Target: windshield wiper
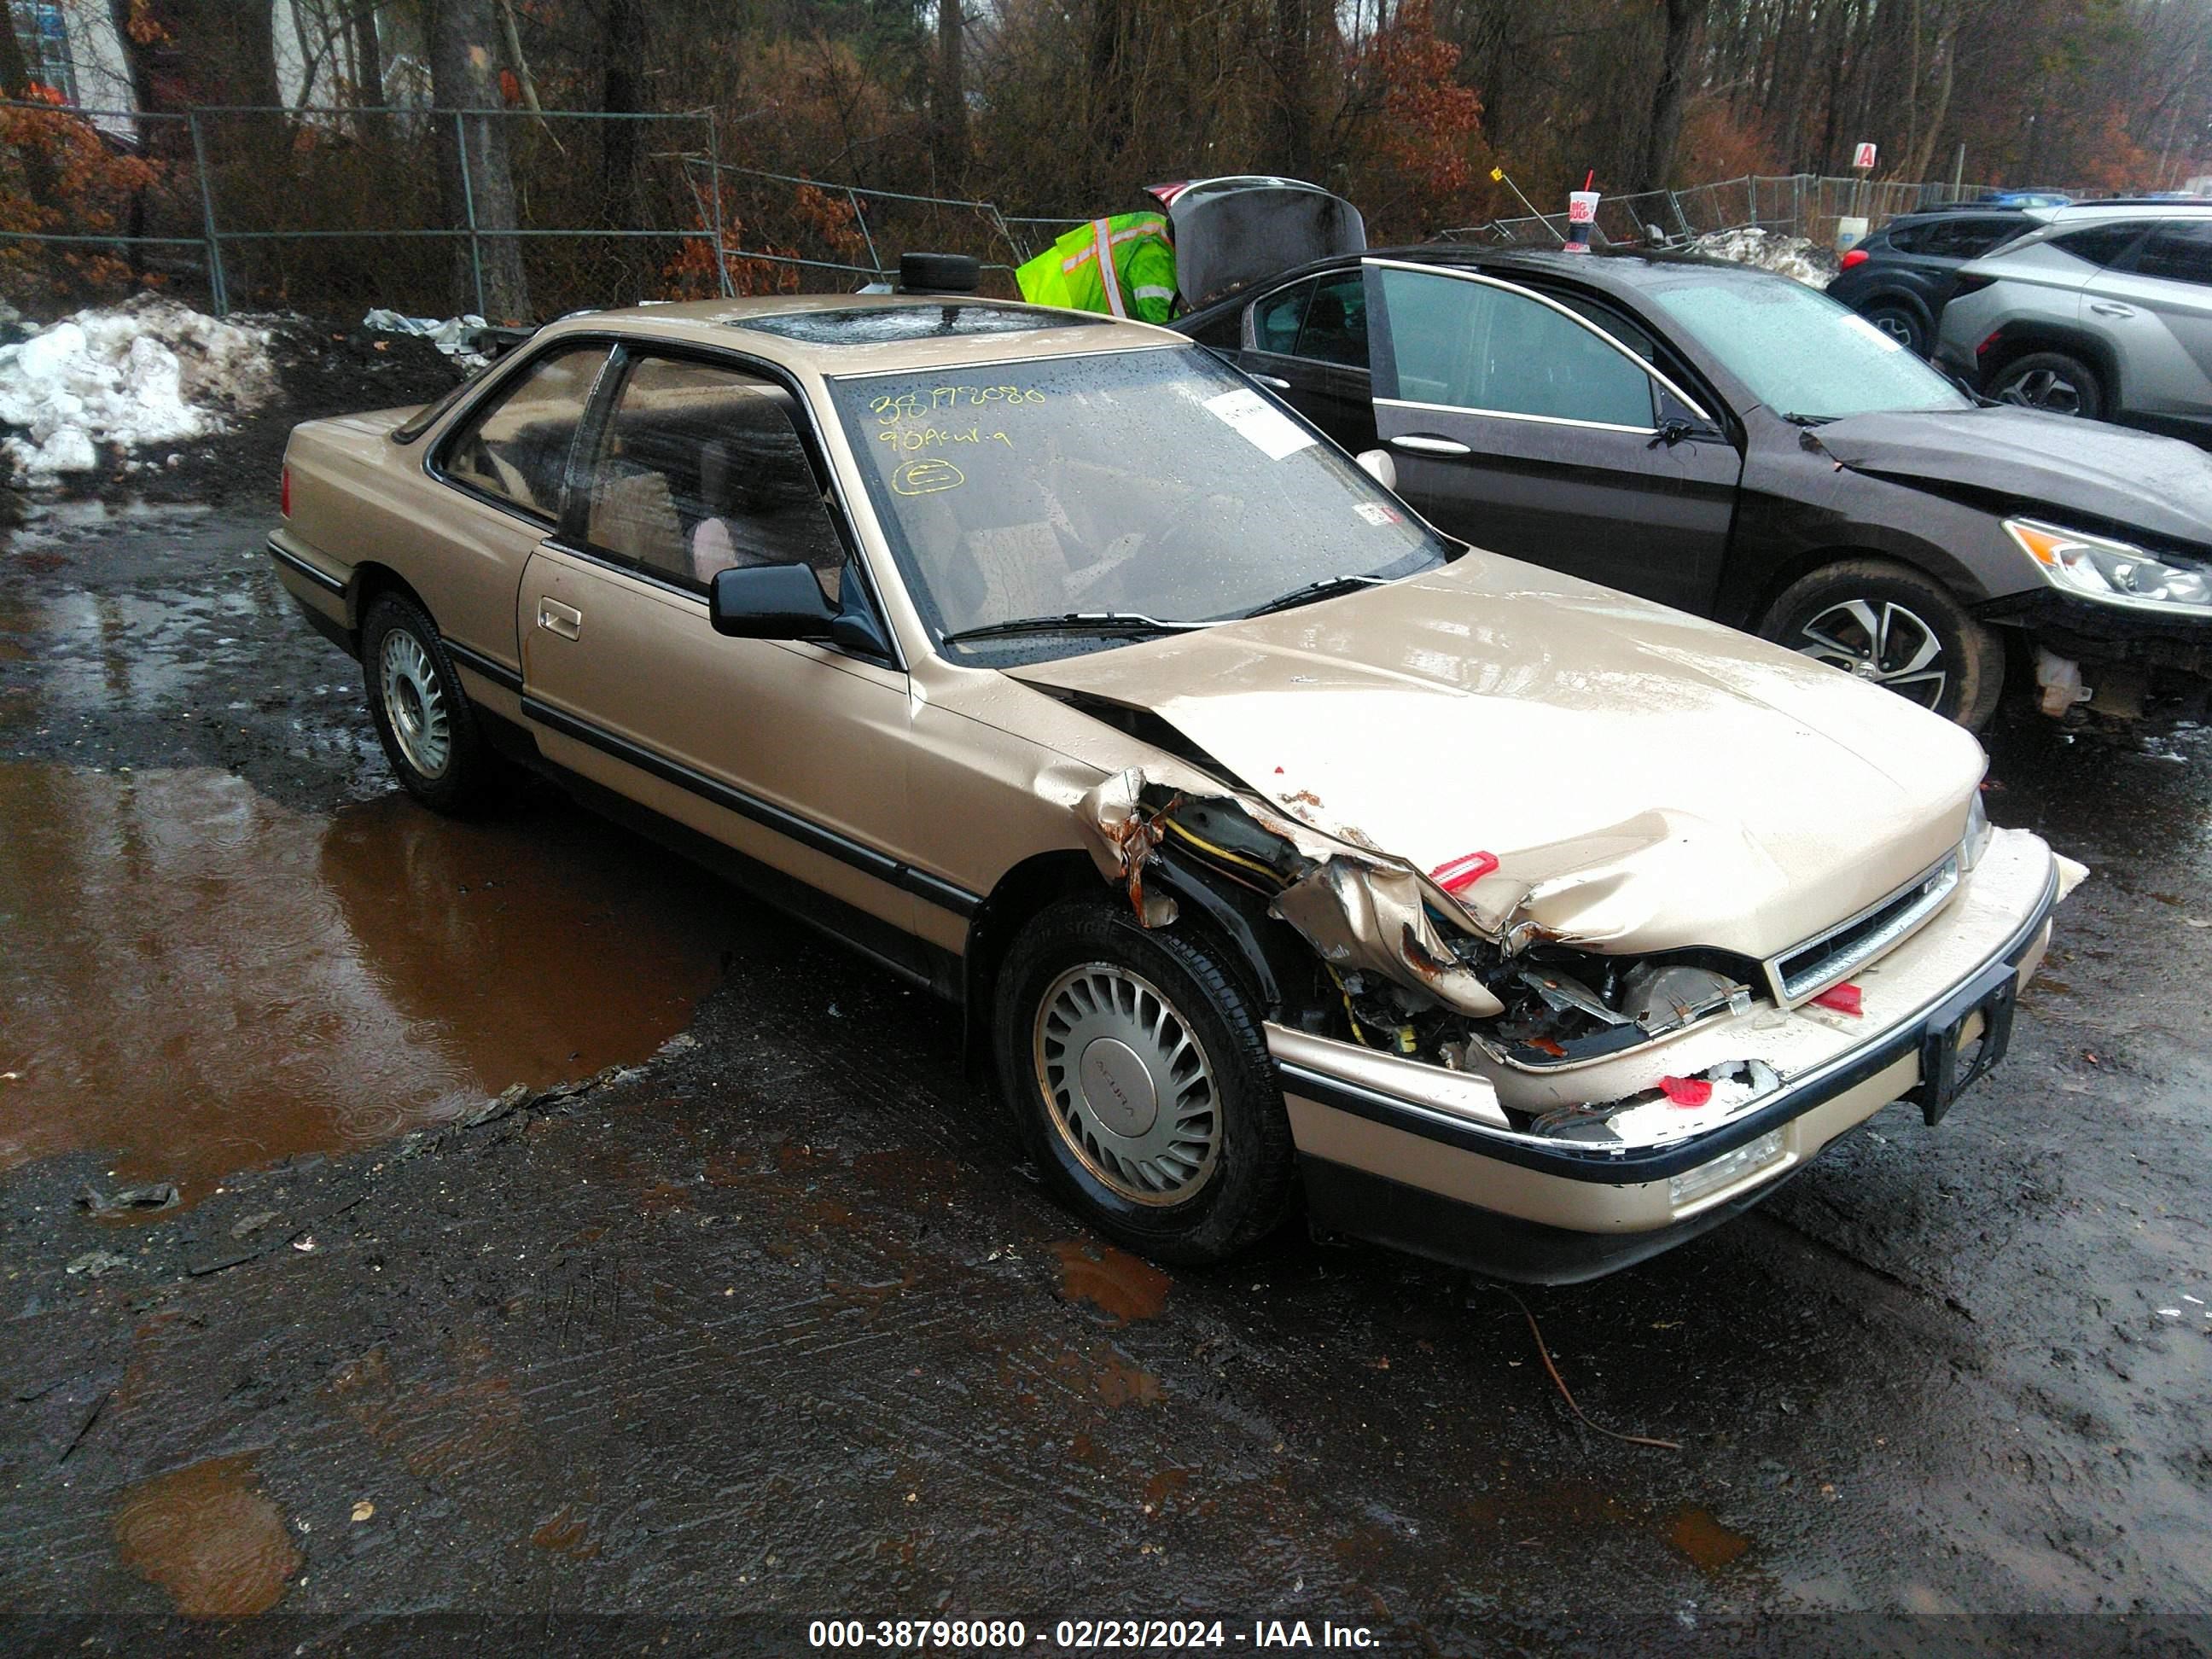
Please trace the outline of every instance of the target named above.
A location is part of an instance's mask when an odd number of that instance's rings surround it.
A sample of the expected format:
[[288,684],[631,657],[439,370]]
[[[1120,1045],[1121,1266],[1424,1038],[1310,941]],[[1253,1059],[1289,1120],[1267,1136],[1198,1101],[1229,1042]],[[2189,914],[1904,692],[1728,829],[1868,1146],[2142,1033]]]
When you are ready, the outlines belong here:
[[1370,574],[1326,577],[1264,603],[1243,614],[1249,618],[1275,613],[1363,587],[1385,584],[1391,579]]
[[1837,417],[1825,415],[1809,415],[1791,412],[1783,414],[1781,417],[1787,422],[1803,428],[1808,428],[1830,422]]
[[1131,635],[1188,631],[1212,626],[1211,623],[1158,619],[1136,613],[1107,612],[1090,613],[1074,612],[1009,619],[959,630],[943,636],[943,643],[953,644],[1036,634]]

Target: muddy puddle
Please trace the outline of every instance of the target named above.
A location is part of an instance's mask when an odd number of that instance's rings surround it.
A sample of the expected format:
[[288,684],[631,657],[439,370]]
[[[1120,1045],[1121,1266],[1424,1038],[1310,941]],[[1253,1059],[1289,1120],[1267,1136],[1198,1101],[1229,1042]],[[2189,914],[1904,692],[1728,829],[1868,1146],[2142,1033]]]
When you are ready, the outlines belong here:
[[143,1481],[126,1494],[113,1526],[123,1564],[170,1594],[179,1613],[196,1618],[250,1617],[275,1606],[301,1563],[279,1507],[258,1485],[253,1453],[207,1459]]
[[696,1000],[715,981],[734,901],[707,875],[572,810],[550,805],[471,825],[440,819],[398,793],[323,816],[292,812],[216,769],[100,773],[37,763],[4,763],[0,777],[0,1168],[82,1148],[111,1153],[115,1182],[175,1182],[189,1203],[225,1174],[309,1152],[343,1150],[457,1115],[517,1081],[540,1087],[645,1057],[688,1024]]

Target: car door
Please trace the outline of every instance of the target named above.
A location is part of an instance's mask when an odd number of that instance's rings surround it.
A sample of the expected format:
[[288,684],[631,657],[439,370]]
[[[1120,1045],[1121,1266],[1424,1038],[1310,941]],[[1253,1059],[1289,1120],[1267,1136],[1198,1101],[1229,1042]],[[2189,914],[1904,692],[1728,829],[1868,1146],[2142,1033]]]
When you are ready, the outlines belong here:
[[1375,446],[1364,275],[1358,266],[1301,281],[1255,301],[1245,312],[1240,366],[1297,409],[1346,450],[1355,453]]
[[1399,492],[1443,531],[1477,544],[1692,611],[1708,609],[1718,580],[1741,475],[1741,455],[1712,416],[1691,397],[1600,327],[1552,297],[1483,273],[1374,258],[1365,262],[1376,428],[1395,456]]
[[2080,322],[2108,342],[2121,368],[2121,392],[2129,413],[2171,429],[2197,433],[2212,431],[2212,219],[2160,222],[2081,295]]
[[872,588],[792,393],[731,363],[624,348],[578,447],[577,474],[561,532],[533,552],[519,595],[526,712],[549,758],[842,903],[829,924],[898,961],[908,947],[915,900],[902,884],[909,715],[908,677],[896,661],[819,643],[722,637],[709,625],[708,592],[713,574],[732,564],[805,562],[832,595],[872,611]]
[[611,348],[603,339],[554,347],[507,374],[428,453],[425,468],[449,489],[440,511],[409,516],[404,538],[393,538],[392,557],[422,598],[461,665],[474,672],[513,674],[516,665],[515,597],[531,551],[560,520],[570,450],[593,388],[609,359]]

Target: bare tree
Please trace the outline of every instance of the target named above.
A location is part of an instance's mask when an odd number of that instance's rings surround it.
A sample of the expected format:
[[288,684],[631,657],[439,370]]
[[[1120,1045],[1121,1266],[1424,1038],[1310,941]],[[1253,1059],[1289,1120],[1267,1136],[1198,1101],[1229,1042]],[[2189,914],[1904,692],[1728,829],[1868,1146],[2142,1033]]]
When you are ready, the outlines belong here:
[[[500,115],[482,113],[441,118],[436,125],[449,221],[457,226],[474,222],[485,315],[494,320],[524,321],[532,315],[520,241],[507,233],[518,228],[517,200],[510,165],[506,122]],[[434,98],[439,107],[453,110],[495,111],[501,107],[494,0],[428,0],[429,40]],[[464,244],[459,274],[468,306],[477,303],[468,245]]]
[[969,168],[969,134],[964,65],[964,21],[961,0],[938,0],[937,35],[938,46],[930,103],[932,155],[939,183],[949,185],[964,179]]

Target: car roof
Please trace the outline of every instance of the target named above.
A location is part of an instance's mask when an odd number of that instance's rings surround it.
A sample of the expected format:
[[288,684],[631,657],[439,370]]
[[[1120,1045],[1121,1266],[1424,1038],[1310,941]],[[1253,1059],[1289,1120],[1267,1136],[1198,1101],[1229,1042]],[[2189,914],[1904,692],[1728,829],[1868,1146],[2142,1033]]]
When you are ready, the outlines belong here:
[[2212,201],[2184,201],[2149,198],[2115,198],[2104,201],[2080,204],[2052,211],[2050,222],[2053,228],[2122,220],[2199,219],[2212,216]]
[[741,351],[794,371],[830,377],[1189,344],[1184,337],[1168,330],[1104,316],[969,295],[896,293],[794,295],[708,300],[573,313],[540,331],[538,341],[574,334],[608,334]]

